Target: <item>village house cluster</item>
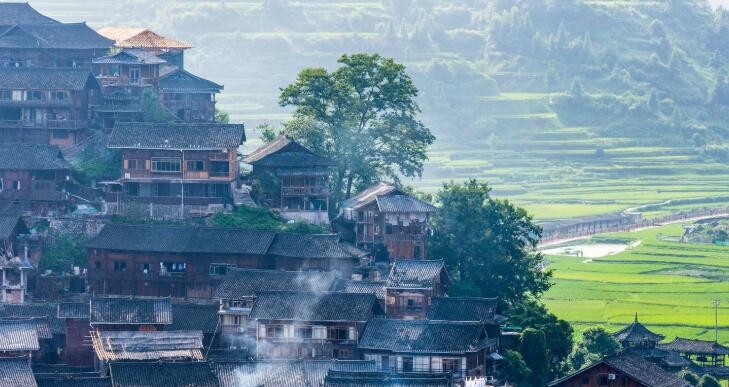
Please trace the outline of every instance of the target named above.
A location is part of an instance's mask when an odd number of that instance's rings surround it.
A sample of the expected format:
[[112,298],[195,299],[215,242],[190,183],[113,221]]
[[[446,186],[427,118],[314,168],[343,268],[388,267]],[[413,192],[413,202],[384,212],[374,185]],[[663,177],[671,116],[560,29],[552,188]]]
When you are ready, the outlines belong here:
[[[335,217],[328,187],[337,163],[282,135],[245,156],[239,151],[246,140],[244,125],[216,122],[216,96],[224,87],[185,70],[184,53],[193,46],[142,28],[91,28],[84,23],[62,23],[38,13],[28,3],[0,3],[0,368],[0,386],[113,386],[334,387],[387,386],[478,387],[506,385],[503,352],[518,346],[518,328],[508,328],[497,298],[449,297],[452,280],[442,259],[428,255],[429,223],[437,208],[383,181],[344,201]],[[672,372],[688,368],[722,377],[729,375],[725,359],[729,349],[714,342],[680,339],[661,344],[662,336],[649,331],[637,321],[615,334],[625,350],[551,384],[555,386],[684,386]],[[242,206],[264,206],[291,222],[304,221],[332,231],[325,234],[301,234],[281,231],[211,227],[198,220]],[[119,178],[86,186],[77,181],[72,164],[84,147],[100,139],[106,149],[118,155]],[[84,235],[84,257],[68,273],[38,267],[44,247],[66,235]],[[145,103],[156,98],[167,122],[145,122]],[[153,222],[131,224],[113,219],[141,213]]]
[[[20,386],[312,386],[408,385],[413,386],[493,385],[502,380],[500,349],[515,337],[502,331],[506,318],[500,314],[498,299],[447,297],[452,281],[442,260],[427,255],[428,223],[436,208],[387,183],[379,183],[347,200],[333,218],[328,184],[337,163],[282,135],[246,156],[238,151],[246,141],[244,125],[216,122],[216,96],[224,87],[186,71],[184,55],[191,45],[146,29],[114,28],[92,29],[84,23],[62,23],[40,14],[26,3],[0,3],[0,227],[2,287],[0,310],[0,385]],[[333,231],[323,234],[211,227],[198,220],[245,205],[267,207],[291,222],[304,221]],[[75,163],[89,143],[99,143],[118,156],[119,179],[83,185],[76,180]],[[43,247],[66,235],[83,235],[84,259],[69,273],[39,268]],[[144,116],[150,98],[157,100],[166,122],[149,122]],[[114,220],[139,213],[155,222],[131,224]]]

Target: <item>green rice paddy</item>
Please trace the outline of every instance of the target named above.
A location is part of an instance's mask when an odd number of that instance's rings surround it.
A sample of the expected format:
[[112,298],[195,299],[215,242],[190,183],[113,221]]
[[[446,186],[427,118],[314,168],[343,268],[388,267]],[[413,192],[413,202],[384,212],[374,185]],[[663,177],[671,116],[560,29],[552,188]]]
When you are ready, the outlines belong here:
[[573,324],[577,334],[589,327],[601,326],[611,331],[617,330],[631,321],[637,312],[641,322],[656,332],[664,334],[669,341],[676,336],[714,340],[714,299],[719,299],[721,303],[719,310],[719,341],[729,344],[729,261],[729,247],[699,244],[688,244],[665,241],[666,236],[679,236],[683,233],[682,225],[676,224],[629,233],[616,233],[592,238],[592,241],[609,240],[640,241],[639,245],[620,253],[599,258],[588,259],[572,256],[548,256],[549,267],[554,270],[554,286],[543,298],[551,312]]

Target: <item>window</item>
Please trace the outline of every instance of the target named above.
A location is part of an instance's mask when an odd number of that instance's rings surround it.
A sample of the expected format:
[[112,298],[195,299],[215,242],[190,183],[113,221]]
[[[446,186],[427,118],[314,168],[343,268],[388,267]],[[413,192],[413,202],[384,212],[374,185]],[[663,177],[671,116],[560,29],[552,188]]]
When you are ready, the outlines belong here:
[[231,269],[236,267],[236,265],[232,264],[222,264],[212,263],[209,267],[209,274],[212,275],[226,275]]
[[346,348],[335,349],[335,358],[338,359],[347,359],[351,357],[351,353],[350,349]]
[[67,98],[66,92],[62,91],[51,91],[51,100],[61,102],[66,100]]
[[19,180],[17,180],[12,182],[12,188],[19,191],[21,188],[21,181]]
[[209,173],[213,176],[227,176],[229,173],[229,165],[228,161],[214,161],[212,162],[211,163],[211,173]]
[[114,271],[118,271],[122,272],[126,271],[127,267],[127,262],[123,261],[114,261]]
[[405,372],[413,372],[413,365],[414,367],[413,357],[402,357],[402,371]]
[[166,273],[174,274],[175,273],[185,273],[186,269],[186,262],[160,262],[160,268],[161,272]]
[[391,235],[393,233],[393,229],[392,225],[387,224],[386,226],[385,224],[385,234],[387,235]]
[[127,161],[129,170],[144,170],[145,168],[145,160],[141,159],[130,159],[128,160]]
[[417,372],[428,372],[430,369],[430,358],[425,356],[418,356],[414,358],[414,370]]
[[460,359],[454,358],[444,358],[442,361],[443,367],[443,371],[448,373],[459,372],[460,370]]
[[153,158],[151,162],[152,172],[160,172],[164,173],[173,172],[181,172],[181,160],[178,158]]
[[144,263],[140,265],[140,269],[143,274],[149,274],[150,272],[150,264],[148,263]]
[[187,161],[187,170],[190,171],[196,171],[194,172],[200,171],[204,171],[205,167],[204,165],[204,161],[198,160],[194,160],[190,161]]
[[381,364],[382,370],[387,371],[388,371],[391,369],[390,358],[389,356],[385,355],[384,354],[381,358]]
[[325,339],[327,336],[327,331],[326,327],[322,326],[314,326],[312,329],[314,339]]
[[313,330],[311,326],[298,326],[300,327],[296,327],[296,331],[295,334],[297,338],[311,339],[313,336]]
[[66,130],[53,130],[52,133],[52,137],[55,139],[67,139],[69,136],[69,132]]
[[348,340],[349,338],[349,332],[348,328],[344,327],[330,327],[328,331],[328,339],[333,340]]
[[421,247],[419,246],[414,246],[413,256],[416,260],[417,259],[421,258]]
[[27,91],[26,94],[26,100],[29,101],[41,101],[43,98],[43,93],[40,91]]
[[102,265],[101,266],[101,262],[99,261],[95,261],[95,269],[100,270]]
[[283,337],[283,326],[279,325],[269,325],[265,327],[266,331],[265,335],[266,337],[281,338]]
[[11,100],[12,98],[12,91],[10,90],[0,90],[0,100]]
[[126,189],[129,196],[139,196],[139,183],[135,182],[130,182],[126,184],[125,185]]
[[130,68],[129,71],[129,83],[132,84],[139,84],[141,76],[140,75],[140,69],[138,68]]

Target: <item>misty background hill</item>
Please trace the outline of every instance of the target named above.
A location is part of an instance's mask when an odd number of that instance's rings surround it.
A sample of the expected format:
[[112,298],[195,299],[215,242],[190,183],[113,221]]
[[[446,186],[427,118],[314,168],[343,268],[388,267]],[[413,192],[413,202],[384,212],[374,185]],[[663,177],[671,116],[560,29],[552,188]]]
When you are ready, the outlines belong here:
[[[314,66],[334,67],[341,53],[376,52],[404,63],[418,85],[424,120],[437,137],[423,177],[410,183],[432,191],[446,179],[485,178],[496,188],[495,193],[512,197],[544,219],[613,212],[635,205],[676,198],[729,195],[729,179],[725,179],[729,148],[723,144],[729,135],[729,13],[717,7],[728,1],[672,0],[649,1],[637,0],[324,0],[164,1],[120,0],[74,1],[40,0],[30,3],[41,12],[65,22],[86,20],[92,27],[113,26],[148,27],[196,46],[186,54],[186,66],[194,73],[226,85],[218,106],[248,126],[248,138],[258,140],[254,128],[262,122],[278,123],[287,118],[289,111],[277,105],[279,88],[293,81],[300,68]],[[257,141],[248,141],[247,150],[261,144]]]

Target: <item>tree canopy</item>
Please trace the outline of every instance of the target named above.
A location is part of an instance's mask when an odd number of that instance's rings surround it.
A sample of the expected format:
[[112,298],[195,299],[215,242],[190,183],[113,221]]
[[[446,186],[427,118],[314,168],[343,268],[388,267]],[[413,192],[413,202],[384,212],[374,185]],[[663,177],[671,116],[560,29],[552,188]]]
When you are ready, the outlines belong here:
[[617,353],[620,349],[620,344],[616,341],[614,337],[602,328],[596,328],[592,327],[584,331],[582,335],[582,341],[576,347],[572,354],[570,355],[569,364],[572,370],[578,370],[585,366],[601,359],[607,356]]
[[498,297],[507,304],[520,302],[530,295],[538,297],[550,287],[551,271],[543,269],[543,255],[534,251],[541,234],[541,230],[526,211],[505,200],[494,199],[490,195],[491,189],[487,184],[471,180],[462,184],[446,183],[435,198],[441,209],[433,219],[433,236],[430,240],[430,256],[444,258],[449,271],[455,280],[452,292],[458,295]]
[[295,82],[282,89],[279,101],[281,106],[296,106],[294,118],[284,126],[284,132],[314,151],[333,158],[337,165],[333,180],[332,194],[335,205],[351,195],[355,190],[369,185],[384,177],[397,181],[400,176],[417,176],[421,174],[428,146],[433,143],[434,137],[418,118],[420,111],[416,99],[418,91],[403,65],[377,54],[354,54],[341,56],[337,62],[342,66],[331,72],[323,68],[308,68],[301,71]]

